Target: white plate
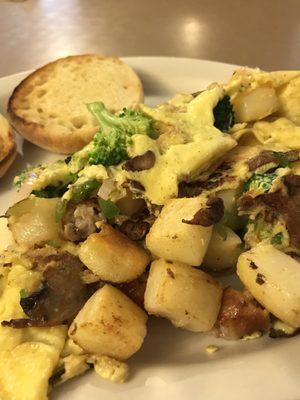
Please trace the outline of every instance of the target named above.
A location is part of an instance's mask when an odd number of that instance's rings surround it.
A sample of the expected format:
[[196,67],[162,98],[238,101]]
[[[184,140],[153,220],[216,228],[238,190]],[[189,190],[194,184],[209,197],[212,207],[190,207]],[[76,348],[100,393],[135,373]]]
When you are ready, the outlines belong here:
[[[149,400],[157,399],[190,400],[200,399],[207,400],[251,400],[255,399],[272,400],[300,400],[300,385],[299,381],[300,371],[300,337],[289,339],[273,340],[266,337],[251,341],[226,342],[211,335],[197,334],[174,328],[166,321],[152,318],[149,322],[149,331],[143,347],[140,352],[131,358],[129,362],[132,374],[131,379],[123,385],[112,384],[103,380],[92,372],[71,381],[54,390],[51,400],[92,400],[97,399],[114,400]],[[231,65],[193,59],[153,57],[124,58],[143,79],[147,103],[153,105],[164,100],[177,92],[195,92],[214,81],[226,81],[235,67]],[[28,163],[33,163],[58,157],[24,142],[24,157],[19,157],[5,178],[0,181],[0,213],[3,213],[14,198],[14,192],[11,188],[12,178]],[[13,89],[28,73],[23,73],[0,79],[0,112],[5,112],[7,101]],[[205,348],[209,343],[219,346],[220,350],[212,355],[206,353]]]

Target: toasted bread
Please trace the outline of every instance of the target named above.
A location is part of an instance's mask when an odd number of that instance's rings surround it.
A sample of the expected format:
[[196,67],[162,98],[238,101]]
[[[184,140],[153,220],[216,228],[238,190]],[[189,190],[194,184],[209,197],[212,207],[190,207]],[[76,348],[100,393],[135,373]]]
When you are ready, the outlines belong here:
[[95,101],[102,101],[110,111],[118,111],[125,107],[133,108],[143,100],[143,91],[141,81],[133,70],[126,64],[117,58],[94,55],[78,55],[60,59],[48,64],[32,73],[16,87],[9,100],[8,111],[12,124],[19,133],[31,142],[45,149],[55,152],[67,154],[77,151],[91,140],[98,128],[97,122],[87,109],[86,104]]
[[0,163],[0,179],[5,174],[16,158],[17,152],[16,144],[11,151]]
[[2,177],[8,169],[13,162],[15,158],[17,153],[16,149],[16,145],[13,134],[12,129],[8,121],[0,113],[0,177]]
[[13,149],[15,145],[14,137],[12,131],[11,127],[9,123],[5,117],[0,114],[0,162],[3,160],[10,154]]

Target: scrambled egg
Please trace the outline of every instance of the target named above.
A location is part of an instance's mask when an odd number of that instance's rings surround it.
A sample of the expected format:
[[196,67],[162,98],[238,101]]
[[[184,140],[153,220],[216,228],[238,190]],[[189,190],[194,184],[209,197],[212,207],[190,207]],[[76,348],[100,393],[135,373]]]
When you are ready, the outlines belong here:
[[[61,351],[62,351],[67,333],[67,327],[61,326],[46,328],[31,328],[17,329],[0,326],[0,396],[1,400],[42,400],[47,398],[48,382],[58,362]],[[0,314],[0,321],[26,317],[19,303],[20,299],[20,291],[25,289],[29,291],[33,290],[39,285],[41,277],[39,272],[29,270],[24,266],[20,264],[16,264],[10,267],[1,267]]]
[[[103,180],[109,177],[113,178],[117,184],[119,192],[119,197],[124,197],[123,183],[127,180],[137,180],[145,187],[144,195],[152,204],[164,205],[168,199],[177,197],[178,191],[178,184],[181,180],[194,178],[202,172],[206,170],[237,144],[236,140],[228,134],[223,133],[214,127],[214,121],[213,110],[218,102],[224,95],[224,90],[221,86],[215,85],[194,98],[190,95],[179,95],[168,103],[152,109],[141,104],[142,111],[153,118],[159,130],[163,125],[163,133],[157,141],[145,135],[133,135],[132,144],[128,151],[131,158],[150,150],[155,154],[156,160],[153,168],[139,172],[127,171],[120,166],[105,168],[101,165],[84,166],[85,159],[88,152],[88,146],[76,154],[70,165],[60,161],[53,166],[41,167],[32,171],[37,174],[38,178],[32,180],[32,189],[38,190],[50,184],[65,183],[70,180],[70,174],[76,173],[80,170],[75,184],[79,185],[89,179]],[[71,192],[67,191],[62,198],[69,200]]]
[[279,144],[283,146],[288,146],[288,148],[296,150],[300,150],[300,127],[296,125],[291,121],[286,118],[280,118],[273,121],[260,121],[255,123],[252,129],[254,134],[259,141],[263,144]]
[[180,103],[180,98],[175,100],[175,105],[171,102],[153,109],[142,105],[142,110],[160,124],[170,125],[179,131],[180,142],[174,145],[172,134],[165,133],[168,137],[170,144],[162,155],[159,146],[159,140],[153,140],[144,136],[137,137],[130,151],[132,157],[142,154],[151,149],[156,156],[155,165],[149,170],[138,172],[123,172],[127,178],[139,181],[145,188],[145,196],[154,204],[163,205],[171,198],[177,197],[178,191],[178,182],[186,179],[190,180],[209,168],[215,161],[238,144],[230,135],[223,133],[214,127],[213,109],[224,94],[223,89],[219,86],[215,86],[203,92],[187,104],[185,96]]
[[[229,82],[223,86],[215,84],[195,97],[188,94],[177,95],[167,103],[153,108],[141,104],[141,111],[154,119],[156,128],[160,136],[155,140],[145,135],[134,135],[128,151],[130,157],[141,155],[150,150],[155,154],[155,164],[151,169],[140,171],[128,171],[119,166],[105,168],[101,165],[86,165],[89,149],[89,145],[75,155],[69,164],[61,161],[50,165],[37,167],[32,170],[31,189],[39,190],[48,185],[69,184],[76,174],[76,186],[90,179],[101,181],[112,177],[117,184],[120,197],[124,195],[123,184],[129,180],[138,181],[145,189],[143,196],[153,204],[164,205],[169,199],[178,197],[178,182],[189,181],[214,172],[217,164],[224,159],[230,166],[226,173],[230,177],[235,179],[225,181],[209,192],[230,190],[234,191],[251,175],[246,161],[256,155],[263,149],[275,149],[277,145],[282,151],[286,148],[300,150],[300,73],[296,71],[281,71],[268,73],[262,71],[243,68],[235,72]],[[122,382],[128,377],[128,366],[124,363],[103,355],[88,355],[67,336],[67,326],[59,326],[48,328],[28,328],[16,329],[0,325],[0,400],[40,400],[47,399],[49,378],[58,373],[61,382],[83,373],[93,364],[96,372],[103,378],[116,382]],[[32,270],[22,259],[15,258],[9,267],[0,266],[0,321],[26,317],[20,303],[20,291],[25,290],[32,293],[39,288],[42,277],[40,272]],[[229,95],[234,106],[239,107],[248,95],[262,88],[267,89],[271,100],[268,107],[254,119],[247,118],[234,126],[229,133],[223,133],[214,126],[213,110],[225,93]],[[260,217],[258,208],[250,216],[245,241],[251,246],[280,234],[282,249],[289,245],[289,236],[283,219],[279,216],[276,222],[268,225]],[[10,245],[14,245],[14,241],[4,218],[0,218],[0,252]],[[295,173],[300,174],[300,161],[292,166]],[[208,346],[206,350],[209,354],[218,350],[217,346]],[[68,191],[63,195],[63,199],[69,200],[72,192]],[[76,254],[76,248],[70,245],[70,252]],[[258,337],[254,334],[244,340]]]
[[[268,86],[272,86],[278,93],[282,100],[280,103],[286,103],[279,108],[285,109],[286,108],[290,109],[291,107],[286,107],[287,103],[284,98],[288,92],[292,91],[294,93],[298,91],[298,97],[299,95],[299,86],[300,71],[280,71],[266,72],[259,69],[243,68],[239,68],[234,73],[228,83],[224,84],[224,88],[234,102],[234,99],[241,93],[249,92],[259,87]],[[287,87],[291,88],[287,91]]]
[[126,381],[128,377],[129,371],[128,365],[126,363],[119,361],[107,356],[93,356],[89,359],[94,365],[95,372],[100,376],[105,379],[118,383],[122,383]]

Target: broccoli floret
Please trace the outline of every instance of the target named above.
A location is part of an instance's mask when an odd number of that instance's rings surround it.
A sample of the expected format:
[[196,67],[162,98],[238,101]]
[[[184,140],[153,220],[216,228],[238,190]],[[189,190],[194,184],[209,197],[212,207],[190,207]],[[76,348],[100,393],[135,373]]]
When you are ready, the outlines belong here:
[[262,189],[265,193],[269,191],[271,187],[274,180],[277,176],[275,173],[266,173],[262,174],[258,173],[254,173],[246,182],[244,182],[243,188],[243,192],[245,192],[251,190],[257,190]]
[[231,103],[229,95],[225,95],[217,104],[214,108],[213,110],[214,120],[215,118],[214,125],[215,127],[223,132],[228,132],[230,128],[234,125],[235,120],[234,116],[233,107]]
[[150,135],[153,128],[153,120],[139,112],[131,110],[124,109],[118,116],[111,113],[107,110],[102,102],[96,102],[88,104],[89,111],[97,118],[100,127],[93,140],[93,147],[89,154],[89,164],[101,164],[105,166],[116,165],[125,160],[128,159],[127,147],[132,141],[131,137],[136,134]]

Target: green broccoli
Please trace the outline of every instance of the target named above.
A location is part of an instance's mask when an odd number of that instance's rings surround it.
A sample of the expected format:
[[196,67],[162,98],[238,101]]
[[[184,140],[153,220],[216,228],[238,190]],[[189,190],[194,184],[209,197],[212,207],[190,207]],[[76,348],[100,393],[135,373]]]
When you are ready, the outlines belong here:
[[265,173],[263,174],[259,173],[255,173],[245,182],[244,183],[243,188],[243,192],[246,192],[252,190],[257,190],[262,189],[265,193],[269,191],[271,187],[274,180],[277,176],[275,173]]
[[225,95],[217,104],[214,108],[213,111],[215,121],[214,124],[215,127],[223,132],[228,132],[230,128],[234,125],[235,120],[234,116],[233,107],[231,103],[229,95]]
[[93,140],[93,145],[91,150],[89,153],[89,164],[101,164],[105,166],[116,165],[125,160],[128,159],[127,147],[132,141],[131,137],[136,134],[151,135],[153,128],[153,121],[151,119],[140,112],[124,109],[118,116],[111,113],[107,110],[102,102],[96,102],[88,104],[89,111],[97,118],[100,127]]

